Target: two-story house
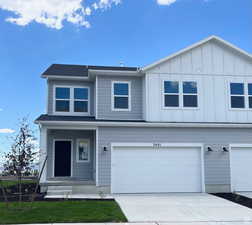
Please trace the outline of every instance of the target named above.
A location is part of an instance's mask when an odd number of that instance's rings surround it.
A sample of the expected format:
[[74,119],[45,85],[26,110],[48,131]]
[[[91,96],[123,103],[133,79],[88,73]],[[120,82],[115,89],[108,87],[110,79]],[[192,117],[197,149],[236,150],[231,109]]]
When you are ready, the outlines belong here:
[[47,112],[35,120],[40,127],[41,168],[47,155],[47,160],[41,178],[42,189],[46,190],[48,186],[71,186],[71,191],[92,193],[101,191],[105,193],[146,193],[179,192],[211,192],[252,191],[252,55],[217,37],[213,36],[143,68],[69,65],[51,65],[41,76],[47,80],[48,93],[47,102]]

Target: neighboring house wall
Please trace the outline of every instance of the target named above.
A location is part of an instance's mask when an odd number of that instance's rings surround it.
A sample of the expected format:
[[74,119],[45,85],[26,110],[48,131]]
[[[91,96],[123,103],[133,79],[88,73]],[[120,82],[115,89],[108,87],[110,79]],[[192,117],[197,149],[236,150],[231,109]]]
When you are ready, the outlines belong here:
[[[70,86],[83,86],[91,88],[89,89],[90,97],[89,95],[90,104],[89,102],[90,110],[90,116],[94,116],[94,103],[95,105],[94,96],[94,82],[79,81],[61,80],[48,80],[48,102],[47,100],[48,108],[48,114],[51,115],[52,115],[54,110],[53,111],[54,102],[53,104],[54,98],[54,85],[62,85],[67,87]],[[71,115],[70,112],[69,115]]]
[[[252,63],[244,56],[231,49],[226,47],[218,42],[212,40],[200,46],[158,65],[146,72],[147,116],[147,121],[160,121],[183,122],[252,122],[252,109],[245,109],[237,110],[230,108],[229,82],[252,82]],[[163,104],[163,97],[162,93],[163,87],[163,80],[184,81],[198,81],[198,93],[199,109],[164,109]]]
[[[98,76],[97,79],[97,96],[98,94],[97,101],[97,119],[113,119],[118,120],[142,120],[143,118],[143,106],[142,83],[142,78],[140,77],[136,77],[126,76],[122,78],[121,77],[113,76]],[[112,81],[130,81],[131,83],[131,111],[112,111],[112,107],[111,103],[112,97]]]
[[[72,139],[72,146],[73,144],[72,154],[73,172],[72,170],[73,178],[77,179],[94,180],[95,176],[95,167],[94,163],[95,159],[95,135],[95,131],[82,131],[74,130],[76,131],[66,130],[48,130],[48,134],[47,153],[48,157],[47,168],[47,178],[52,178],[53,176],[53,169],[54,165],[53,160],[54,154],[53,143],[54,139]],[[77,139],[90,139],[90,162],[77,162]]]
[[[136,142],[167,143],[200,143],[204,144],[205,150],[205,176],[206,190],[207,192],[224,191],[230,191],[230,176],[229,153],[222,152],[222,147],[228,147],[230,143],[252,143],[252,129],[235,129],[213,128],[140,128],[112,127],[99,127],[98,147],[99,153],[98,162],[99,160],[99,169],[98,173],[99,179],[99,185],[110,185],[111,179],[110,175],[111,173],[111,154],[110,147],[112,142],[131,142],[129,143]],[[108,146],[109,150],[108,152],[103,152],[102,150],[104,146]],[[217,150],[213,152],[207,152],[207,148],[209,146],[214,150]]]

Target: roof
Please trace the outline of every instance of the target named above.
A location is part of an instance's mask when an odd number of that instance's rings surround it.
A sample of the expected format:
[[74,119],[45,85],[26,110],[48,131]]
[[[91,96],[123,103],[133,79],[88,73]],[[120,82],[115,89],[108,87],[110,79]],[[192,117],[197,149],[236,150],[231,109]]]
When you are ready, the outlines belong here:
[[143,120],[99,120],[94,118],[96,117],[86,116],[70,116],[54,115],[42,114],[34,121],[36,122],[49,121],[53,122],[54,121],[73,122],[79,122],[77,121],[84,122],[146,122]]
[[42,73],[42,76],[73,76],[84,77],[88,77],[88,71],[91,70],[103,70],[122,71],[136,71],[139,69],[136,67],[126,67],[106,66],[101,66],[83,65],[79,65],[59,64],[52,64],[46,71]]
[[230,48],[251,59],[252,61],[252,55],[236,46],[226,41],[219,37],[215,36],[211,36],[198,42],[192,45],[177,52],[173,54],[159,60],[142,68],[143,73],[144,72],[160,64],[173,58],[197,47],[210,41],[214,40]]

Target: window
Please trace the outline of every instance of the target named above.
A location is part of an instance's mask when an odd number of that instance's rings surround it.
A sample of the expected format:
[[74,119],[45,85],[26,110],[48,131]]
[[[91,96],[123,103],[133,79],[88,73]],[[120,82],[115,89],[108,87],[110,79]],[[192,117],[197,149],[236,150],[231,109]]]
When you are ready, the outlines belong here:
[[70,108],[70,88],[57,87],[56,90],[56,102],[55,107],[57,112],[69,112]]
[[164,81],[164,103],[165,107],[179,107],[179,82],[177,81]]
[[193,81],[185,81],[180,83],[179,81],[164,81],[164,107],[171,108],[177,108],[181,107],[188,108],[197,108],[198,106],[198,95],[197,82]]
[[252,83],[248,83],[248,96],[249,108],[252,108]]
[[130,109],[130,83],[128,82],[112,82],[112,110],[119,111],[129,111]]
[[86,88],[74,88],[74,112],[88,112],[88,89]]
[[245,96],[244,83],[230,83],[230,87],[231,101],[231,108],[245,108]]
[[73,113],[78,114],[89,113],[89,88],[85,87],[55,87],[55,104],[54,111],[57,113]]
[[183,106],[186,107],[198,107],[198,103],[197,88],[197,83],[195,82],[191,82],[185,81],[187,82],[183,82]]
[[87,140],[77,140],[77,162],[89,162],[90,160],[90,152],[89,141]]

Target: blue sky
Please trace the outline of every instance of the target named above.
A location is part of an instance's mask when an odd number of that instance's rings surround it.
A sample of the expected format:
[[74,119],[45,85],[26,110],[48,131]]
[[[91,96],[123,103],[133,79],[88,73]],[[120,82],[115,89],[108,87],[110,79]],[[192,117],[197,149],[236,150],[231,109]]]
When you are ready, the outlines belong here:
[[0,0],[0,109],[0,153],[8,148],[5,131],[1,129],[16,129],[18,119],[28,114],[31,121],[45,111],[46,95],[46,81],[40,78],[40,74],[52,63],[86,64],[97,65],[119,65],[120,60],[124,62],[125,66],[143,66],[168,55],[195,42],[214,34],[220,36],[252,54],[252,0],[246,0],[157,0],[98,0],[94,1],[70,0],[39,0],[31,0],[27,7],[27,0]]

